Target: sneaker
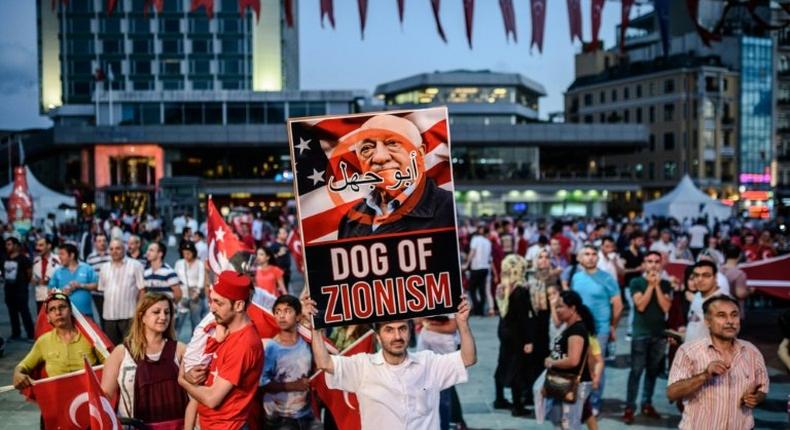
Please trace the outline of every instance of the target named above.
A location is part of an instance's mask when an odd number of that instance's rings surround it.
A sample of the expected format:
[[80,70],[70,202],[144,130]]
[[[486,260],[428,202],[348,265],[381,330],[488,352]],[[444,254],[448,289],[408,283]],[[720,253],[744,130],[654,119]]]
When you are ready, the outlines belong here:
[[628,425],[629,425],[633,424],[634,420],[634,413],[635,415],[634,409],[630,407],[626,407],[623,416],[623,422]]
[[641,415],[654,419],[661,419],[661,415],[657,413],[657,412],[653,407],[651,404],[645,404],[644,406],[643,404],[641,411]]
[[514,405],[510,402],[504,399],[498,399],[493,402],[493,405],[494,409],[512,409]]

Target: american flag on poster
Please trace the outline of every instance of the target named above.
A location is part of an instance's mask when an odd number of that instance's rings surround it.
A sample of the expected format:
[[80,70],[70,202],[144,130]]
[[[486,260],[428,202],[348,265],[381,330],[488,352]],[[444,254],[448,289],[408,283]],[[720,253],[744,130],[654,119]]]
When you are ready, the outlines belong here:
[[[340,193],[341,201],[334,197],[328,186],[329,177],[341,177],[339,165],[341,161],[345,161],[351,170],[359,173],[359,162],[353,155],[346,152],[342,154],[332,152],[337,147],[332,143],[357,129],[371,117],[369,115],[309,120],[294,124],[294,153],[297,169],[296,184],[298,191],[302,223],[302,238],[304,245],[337,239],[337,226],[345,213],[364,198],[369,191],[363,188],[358,191],[348,190]],[[451,177],[450,155],[448,141],[449,135],[445,108],[434,108],[417,111],[393,112],[387,113],[408,119],[416,125],[425,144],[425,168],[427,176],[433,178],[439,187],[453,192]],[[306,131],[308,135],[320,136],[316,139],[304,138],[300,131]]]
[[452,313],[457,309],[460,293],[460,270],[447,112],[444,107],[419,110],[382,112],[336,116],[290,119],[288,126],[295,180],[295,192],[302,237],[305,273],[311,296],[316,302],[320,315],[313,322],[318,327],[338,326]]

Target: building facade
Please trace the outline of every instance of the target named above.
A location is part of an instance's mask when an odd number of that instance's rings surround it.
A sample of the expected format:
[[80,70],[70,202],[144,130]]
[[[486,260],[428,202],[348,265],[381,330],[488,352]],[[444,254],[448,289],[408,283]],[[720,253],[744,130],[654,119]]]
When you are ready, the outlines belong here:
[[[615,47],[605,52],[583,52],[576,57],[576,79],[566,93],[566,118],[573,122],[612,122],[643,121],[650,126],[650,144],[641,154],[612,159],[619,169],[632,171],[647,192],[641,197],[649,201],[671,189],[684,174],[688,173],[700,187],[713,197],[733,205],[743,214],[765,219],[773,210],[773,188],[776,184],[775,163],[774,43],[768,30],[760,26],[742,3],[729,8],[722,23],[722,39],[706,46],[697,33],[683,2],[670,2],[668,52],[663,52],[658,20],[654,12],[635,18]],[[726,9],[721,2],[703,1],[699,3],[699,19],[703,25],[714,27]],[[768,2],[759,2],[755,14],[768,19]]]
[[625,199],[640,192],[640,188],[609,170],[601,168],[609,157],[636,152],[647,143],[647,133],[644,124],[570,124],[547,122],[538,120],[539,98],[545,95],[543,86],[520,74],[483,71],[456,70],[421,74],[382,84],[375,89],[375,97],[384,103],[385,109],[404,109],[447,105],[450,118],[453,164],[457,207],[461,215],[507,214],[514,216],[543,216],[620,214],[635,210]]

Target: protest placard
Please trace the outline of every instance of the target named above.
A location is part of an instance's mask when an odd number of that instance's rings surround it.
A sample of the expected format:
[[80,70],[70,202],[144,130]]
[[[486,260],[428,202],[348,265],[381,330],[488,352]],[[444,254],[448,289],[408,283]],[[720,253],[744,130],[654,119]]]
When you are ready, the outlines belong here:
[[461,287],[449,134],[446,108],[290,119],[288,123],[298,213],[304,250],[305,276],[312,297],[318,304],[319,315],[314,322],[317,327],[337,326],[454,313],[461,298]]

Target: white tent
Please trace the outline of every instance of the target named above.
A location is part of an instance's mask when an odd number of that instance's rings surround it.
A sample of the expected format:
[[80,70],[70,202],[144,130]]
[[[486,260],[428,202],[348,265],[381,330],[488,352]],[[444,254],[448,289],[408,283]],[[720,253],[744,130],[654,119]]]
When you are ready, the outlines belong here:
[[[26,166],[26,179],[29,192],[33,199],[33,224],[38,225],[41,220],[45,219],[48,213],[55,213],[57,221],[62,221],[66,218],[73,218],[76,213],[73,209],[76,204],[74,197],[59,193],[50,189],[37,180],[37,179]],[[14,185],[13,181],[0,189],[0,198],[7,200],[11,194]],[[0,221],[7,222],[8,219],[5,205],[0,203]],[[70,216],[58,208],[62,205],[69,206],[72,210],[67,211],[72,215]]]
[[716,219],[723,220],[729,218],[733,212],[730,207],[710,197],[696,187],[689,176],[685,175],[672,191],[658,199],[644,203],[644,216],[653,216],[672,217],[682,222],[686,218],[693,220],[706,215],[711,222]]

